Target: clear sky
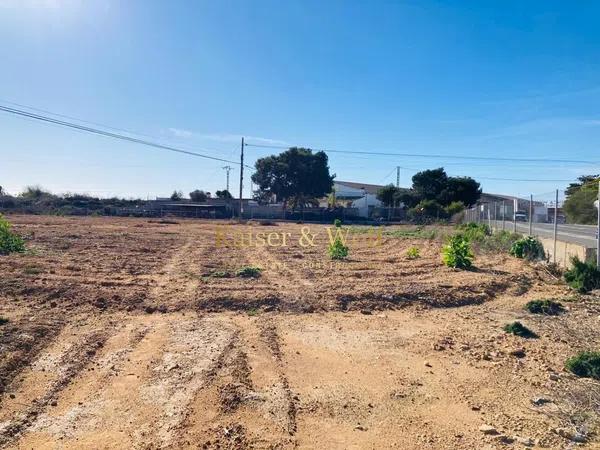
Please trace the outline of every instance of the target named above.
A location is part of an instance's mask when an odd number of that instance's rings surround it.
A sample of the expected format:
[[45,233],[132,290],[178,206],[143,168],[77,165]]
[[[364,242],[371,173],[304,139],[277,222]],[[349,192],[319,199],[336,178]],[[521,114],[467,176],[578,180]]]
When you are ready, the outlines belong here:
[[[18,103],[101,124],[131,130],[161,142],[237,161],[241,135],[250,142],[320,148],[428,154],[600,160],[600,1],[496,1],[210,0],[168,1],[136,0],[0,0],[0,104]],[[186,193],[197,188],[213,191],[226,187],[223,164],[42,124],[0,112],[0,184],[14,194],[29,184],[39,184],[55,192],[86,192],[102,195],[167,196],[176,188]],[[493,178],[570,180],[581,174],[600,172],[600,164],[517,163],[407,157],[330,154],[330,166],[338,179],[370,183],[395,182],[394,166],[401,165],[401,185],[408,186],[415,171],[444,166],[450,174],[474,176],[487,192],[515,194],[542,193],[566,186],[567,181],[529,182],[489,180]],[[274,150],[247,148],[248,164]],[[232,173],[232,191],[237,192],[238,167]]]

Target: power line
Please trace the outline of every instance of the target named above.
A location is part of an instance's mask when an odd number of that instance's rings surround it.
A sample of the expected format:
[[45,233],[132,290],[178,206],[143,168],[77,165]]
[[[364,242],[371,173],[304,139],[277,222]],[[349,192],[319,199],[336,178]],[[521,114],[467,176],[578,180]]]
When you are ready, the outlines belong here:
[[[429,154],[404,153],[390,152],[362,151],[341,150],[322,149],[313,149],[327,153],[353,154],[372,155],[390,156],[413,157],[441,159],[481,160],[488,161],[501,161],[524,162],[544,162],[563,163],[598,164],[598,161],[577,160],[555,159],[527,158],[514,158],[492,157],[475,156],[453,155]],[[249,144],[244,144],[249,147],[283,149],[288,149],[290,146],[284,146],[261,144]]]
[[239,165],[239,162],[211,156],[170,146],[136,138],[95,128],[84,126],[42,115],[18,109],[0,105],[0,111],[2,111],[20,116],[37,120],[44,122],[66,127],[73,129],[103,136],[122,140],[178,153],[185,154],[202,158]]

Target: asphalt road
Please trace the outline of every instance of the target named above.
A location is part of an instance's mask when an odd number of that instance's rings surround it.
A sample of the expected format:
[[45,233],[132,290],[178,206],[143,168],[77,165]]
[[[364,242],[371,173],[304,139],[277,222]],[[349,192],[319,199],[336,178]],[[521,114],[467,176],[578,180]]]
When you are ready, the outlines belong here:
[[[563,241],[577,243],[592,248],[596,248],[597,225],[592,225],[559,224],[557,231],[558,239]],[[552,239],[554,231],[554,225],[550,223],[533,223],[533,235]],[[529,223],[523,222],[517,222],[517,232],[529,234]],[[513,230],[513,223],[507,221],[505,224],[505,230]],[[497,229],[502,229],[502,221],[498,221],[494,223]]]

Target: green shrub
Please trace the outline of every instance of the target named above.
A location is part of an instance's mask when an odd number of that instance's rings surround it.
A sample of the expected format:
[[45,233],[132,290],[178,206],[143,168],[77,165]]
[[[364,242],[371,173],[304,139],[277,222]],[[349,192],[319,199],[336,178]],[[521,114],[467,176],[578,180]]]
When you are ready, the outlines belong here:
[[581,293],[586,293],[595,289],[600,288],[600,272],[597,267],[595,261],[589,262],[583,262],[576,256],[571,259],[572,264],[572,268],[566,271],[564,275],[565,280],[569,285],[571,287]]
[[490,235],[485,237],[482,241],[478,242],[478,248],[485,252],[494,252],[501,253],[510,251],[515,242],[522,238],[520,234],[503,230],[495,232]]
[[465,210],[465,206],[462,202],[458,201],[454,201],[447,205],[444,209],[447,215],[451,217],[452,216],[456,214],[458,214],[464,211]]
[[341,220],[336,218],[334,221],[334,226],[338,228],[340,228],[342,226],[342,222]]
[[504,326],[503,328],[505,332],[526,338],[538,338],[537,334],[532,331],[528,328],[519,322],[517,321],[511,323]]
[[406,257],[411,260],[416,259],[418,259],[420,256],[420,252],[419,248],[415,247],[411,247],[407,250],[406,255]]
[[565,364],[566,369],[580,377],[589,378],[600,379],[600,352],[584,351],[579,353],[575,356],[567,360]]
[[334,240],[334,242],[329,244],[328,249],[328,253],[330,258],[335,260],[339,260],[343,259],[347,257],[349,253],[349,248],[342,241],[339,237]]
[[534,300],[529,302],[525,305],[525,309],[534,314],[553,315],[557,315],[564,312],[564,308],[562,304],[558,302],[547,299],[542,300]]
[[468,269],[472,266],[473,254],[471,250],[471,246],[469,240],[461,234],[458,234],[451,237],[447,244],[442,248],[442,259],[445,265],[449,267],[464,269]]
[[227,271],[211,271],[207,276],[215,278],[227,278],[231,277],[231,274]]
[[0,214],[0,255],[6,255],[15,252],[25,252],[25,245],[23,239],[11,230],[11,226],[9,222]]
[[254,266],[244,266],[237,271],[236,274],[238,277],[247,278],[257,278],[261,275],[262,269],[262,268]]
[[542,259],[546,256],[545,255],[542,243],[537,239],[531,236],[527,236],[514,242],[510,250],[510,254],[515,257],[529,260]]

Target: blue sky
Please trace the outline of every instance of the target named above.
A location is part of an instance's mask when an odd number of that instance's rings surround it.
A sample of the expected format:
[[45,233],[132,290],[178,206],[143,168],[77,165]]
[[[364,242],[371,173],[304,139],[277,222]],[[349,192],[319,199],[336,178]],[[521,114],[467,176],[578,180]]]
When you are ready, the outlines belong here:
[[[600,160],[600,49],[600,2],[528,1],[339,1],[335,0],[237,1],[0,0],[0,104],[18,103],[101,124],[131,130],[158,141],[237,161],[241,136],[254,143],[421,154]],[[42,124],[0,112],[0,184],[13,194],[30,184],[39,184],[56,192],[86,192],[106,196],[164,196],[177,189],[187,192],[197,188],[213,191],[225,188],[224,164],[171,153]],[[468,175],[480,180],[485,191],[514,194],[545,193],[569,184],[562,181],[519,182],[488,179],[501,178],[568,180],[585,173],[600,172],[600,164],[515,163],[407,157],[330,154],[330,166],[338,179],[372,183],[395,182],[394,166],[401,165],[401,185],[408,186],[415,171],[442,166],[452,175]],[[247,162],[274,152],[267,149],[247,148]],[[232,173],[232,191],[237,192],[238,167]]]

